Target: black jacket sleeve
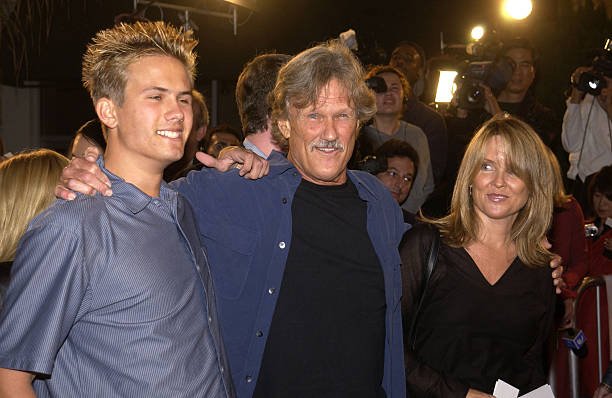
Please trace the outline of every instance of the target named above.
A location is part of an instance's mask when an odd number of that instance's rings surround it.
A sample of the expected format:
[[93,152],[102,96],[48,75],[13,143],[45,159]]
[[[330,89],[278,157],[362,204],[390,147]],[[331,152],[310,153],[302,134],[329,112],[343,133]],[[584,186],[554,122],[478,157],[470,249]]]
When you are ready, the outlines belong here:
[[[431,244],[435,233],[439,233],[436,228],[428,224],[418,224],[406,233],[400,245],[400,254],[402,261],[402,282],[403,286],[402,309],[404,337],[404,348],[406,375],[408,396],[412,398],[426,397],[455,398],[464,398],[469,388],[467,385],[438,372],[420,361],[413,347],[413,336],[410,336],[411,326],[417,313],[417,309],[424,285],[425,272]],[[429,279],[427,290],[435,287],[436,281],[443,277],[445,272],[443,264],[436,264]],[[424,308],[427,303],[426,298],[423,303]],[[441,241],[440,248],[445,244]]]

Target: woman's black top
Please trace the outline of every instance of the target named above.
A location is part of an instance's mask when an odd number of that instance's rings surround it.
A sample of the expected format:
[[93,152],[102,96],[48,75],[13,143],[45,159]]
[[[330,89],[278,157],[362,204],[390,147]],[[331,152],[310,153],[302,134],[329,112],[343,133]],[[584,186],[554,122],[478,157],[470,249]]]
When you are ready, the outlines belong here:
[[[409,336],[405,336],[406,368],[409,395],[413,397],[464,397],[469,387],[491,394],[498,378],[520,389],[522,395],[546,383],[546,373],[544,367],[544,344],[551,330],[554,300],[554,288],[549,267],[532,268],[525,266],[517,257],[496,284],[490,285],[464,248],[453,248],[441,241],[437,262],[427,287],[415,330],[414,347]],[[408,334],[422,288],[423,272],[433,234],[438,232],[427,224],[417,226],[407,233],[400,249],[403,263],[404,298],[403,302],[404,330]]]

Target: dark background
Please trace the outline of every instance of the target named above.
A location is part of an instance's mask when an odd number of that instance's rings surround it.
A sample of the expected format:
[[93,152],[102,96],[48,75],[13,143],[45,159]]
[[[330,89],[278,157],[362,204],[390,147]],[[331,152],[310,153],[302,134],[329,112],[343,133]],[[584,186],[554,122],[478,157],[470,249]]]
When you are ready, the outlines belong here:
[[[197,32],[199,60],[197,87],[206,94],[210,95],[210,80],[218,80],[220,93],[219,122],[227,121],[239,128],[233,97],[235,80],[244,64],[256,54],[271,50],[294,54],[315,43],[334,37],[350,27],[356,31],[360,45],[370,52],[389,53],[399,40],[411,40],[423,45],[429,57],[440,54],[440,32],[444,33],[445,43],[466,43],[472,25],[481,23],[495,29],[501,38],[521,36],[529,37],[541,52],[538,76],[537,94],[541,101],[555,109],[560,118],[564,110],[563,93],[568,87],[569,74],[579,64],[585,64],[592,56],[592,50],[601,47],[605,39],[611,35],[612,23],[602,7],[595,10],[588,0],[585,7],[573,9],[573,0],[534,0],[534,12],[524,22],[506,22],[499,15],[500,0],[357,1],[340,0],[256,0],[259,11],[253,12],[238,6],[238,33],[234,35],[230,20],[191,13],[190,18],[200,28]],[[81,56],[89,40],[98,30],[112,26],[115,15],[133,12],[133,0],[0,0],[0,2],[18,3],[1,27],[0,48],[1,57],[0,78],[2,84],[17,86],[37,85],[42,87],[42,135],[69,135],[94,114],[89,99],[80,83]],[[229,12],[229,5],[221,0],[166,0],[165,2],[223,12]],[[179,11],[158,8],[153,4],[144,15],[152,20],[164,19],[180,26]]]

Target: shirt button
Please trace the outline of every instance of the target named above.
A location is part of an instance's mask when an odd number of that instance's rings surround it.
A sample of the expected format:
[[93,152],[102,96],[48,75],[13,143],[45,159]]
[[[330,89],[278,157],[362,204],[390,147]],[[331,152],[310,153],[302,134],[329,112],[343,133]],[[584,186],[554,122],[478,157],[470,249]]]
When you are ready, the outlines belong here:
[[223,373],[224,373],[224,368],[222,365],[220,368],[220,372]]
[[287,198],[283,197],[282,200],[282,204],[286,204],[287,202]]
[[285,242],[283,241],[281,241],[278,246],[279,246],[280,249],[284,249],[286,246]]
[[272,287],[268,289],[268,293],[271,295],[275,292],[275,288],[273,287]]
[[263,336],[263,332],[260,330],[256,332],[256,336],[258,337],[262,337]]
[[212,317],[209,316],[208,318],[208,322],[211,323],[212,321]]
[[199,265],[196,266],[197,271],[201,271],[201,269]]
[[250,376],[246,376],[246,378],[245,378],[247,383],[251,383],[252,381],[252,377]]

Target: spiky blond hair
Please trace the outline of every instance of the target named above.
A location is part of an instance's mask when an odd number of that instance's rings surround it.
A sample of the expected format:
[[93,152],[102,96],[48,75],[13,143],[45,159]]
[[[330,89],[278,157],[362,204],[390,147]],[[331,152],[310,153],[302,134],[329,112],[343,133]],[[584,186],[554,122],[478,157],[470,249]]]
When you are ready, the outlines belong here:
[[185,66],[192,84],[195,78],[196,56],[194,49],[198,42],[192,36],[192,31],[185,32],[182,28],[178,29],[159,20],[158,22],[137,22],[132,24],[122,23],[112,28],[100,31],[95,36],[87,47],[82,64],[82,80],[94,103],[101,98],[109,98],[121,105],[127,78],[127,70],[130,64],[139,59],[147,56],[166,55],[176,58]]

